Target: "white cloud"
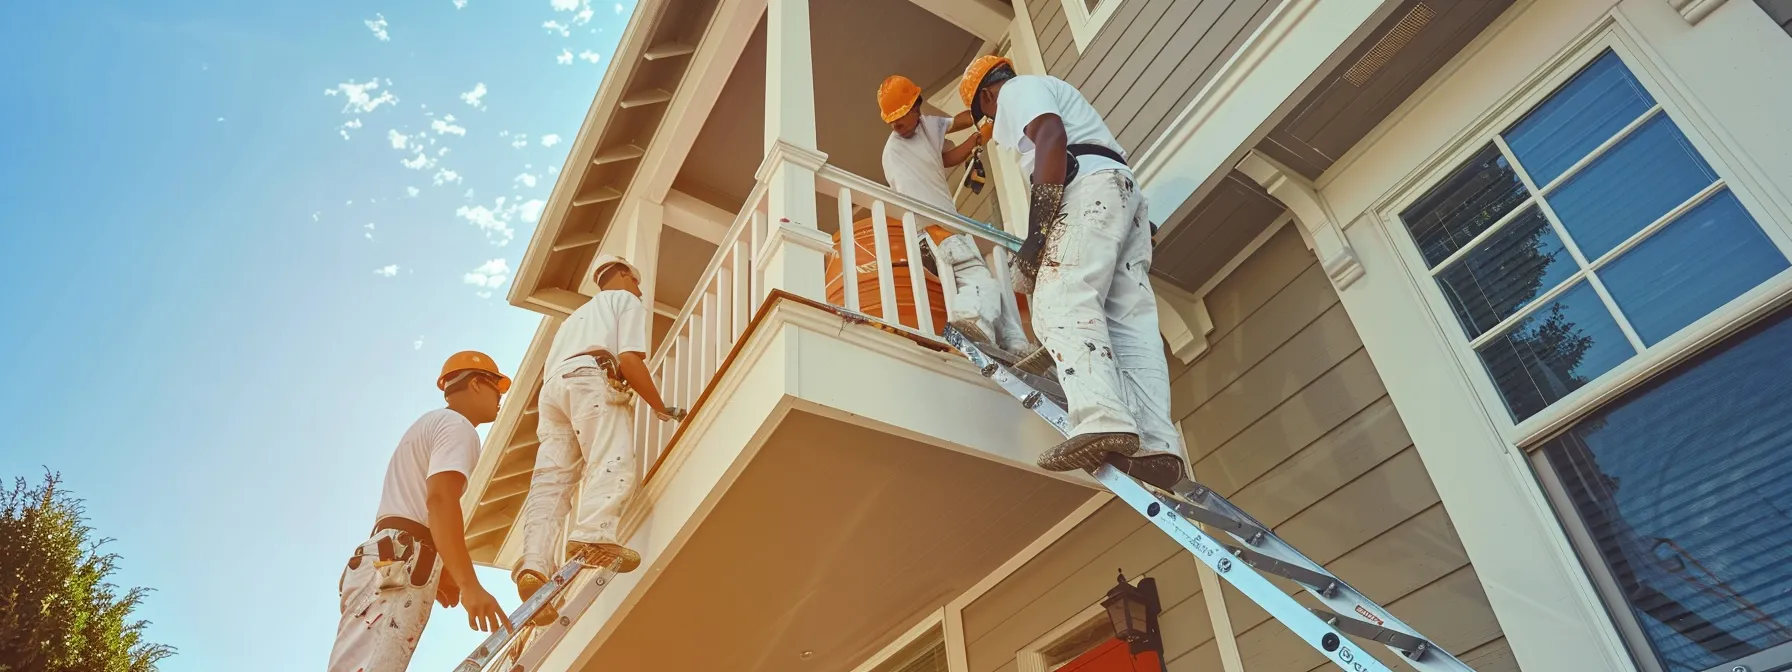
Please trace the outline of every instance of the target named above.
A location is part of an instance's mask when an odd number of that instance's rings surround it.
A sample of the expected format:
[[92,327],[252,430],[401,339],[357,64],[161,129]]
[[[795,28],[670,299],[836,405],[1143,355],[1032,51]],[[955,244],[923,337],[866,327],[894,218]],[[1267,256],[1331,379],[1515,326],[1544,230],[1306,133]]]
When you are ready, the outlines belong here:
[[[413,343],[413,350],[420,350],[424,343],[423,339],[420,335]],[[457,7],[465,4],[465,0],[456,0]]]
[[374,274],[384,277],[393,277],[397,275],[399,268],[397,265],[388,265],[374,270]]
[[515,134],[515,138],[511,143],[511,147],[519,149],[526,147],[529,143],[527,134]]
[[448,183],[462,183],[462,178],[456,171],[445,169],[441,169],[433,176],[433,183],[437,186],[442,186]]
[[550,0],[550,4],[555,11],[575,11],[582,5],[582,0]]
[[360,119],[356,118],[349,121],[341,125],[338,130],[341,137],[345,140],[350,139],[349,130],[360,129],[363,125]]
[[387,137],[393,149],[403,149],[407,146],[410,136],[400,133],[394,129],[389,129]]
[[516,235],[512,226],[513,222],[533,223],[538,220],[546,203],[538,198],[521,202],[513,201],[505,197],[498,197],[491,208],[482,205],[460,206],[456,211],[456,215],[472,224],[486,234],[488,241],[499,246],[507,245]]
[[532,188],[536,186],[538,181],[538,176],[527,173],[523,173],[515,177],[514,181],[521,184],[527,188]]
[[431,127],[433,131],[440,135],[445,135],[450,134],[458,136],[466,136],[466,128],[450,123],[455,121],[454,115],[445,115],[444,118],[432,120]]
[[314,211],[311,216],[312,220],[315,222],[320,221],[321,212]]
[[559,170],[559,166],[549,166],[548,171],[550,175],[556,175]]
[[569,50],[563,48],[562,53],[556,57],[556,63],[563,65],[571,65],[574,59],[574,54]]
[[507,137],[511,133],[507,130],[501,130],[499,134],[498,133],[499,137]]
[[420,146],[412,145],[416,154],[410,159],[400,161],[402,166],[414,170],[426,170],[436,165],[435,159],[424,153],[424,149]]
[[463,283],[489,289],[500,287],[511,273],[506,259],[501,258],[490,260],[463,276]]
[[375,224],[369,223],[363,226],[366,231],[363,236],[370,241],[374,239]]
[[468,188],[466,192],[464,193],[463,197],[469,199],[473,198],[475,194],[474,189]]
[[523,203],[519,207],[519,215],[523,221],[533,223],[537,221],[545,205],[545,201],[538,199],[533,199]]
[[624,6],[620,3],[616,3],[614,6],[614,11],[617,15],[621,15],[625,10]]
[[472,90],[464,93],[460,94],[460,98],[469,105],[482,110],[486,107],[482,100],[487,93],[487,89],[483,82],[478,82]]
[[408,196],[413,198],[418,196],[420,194],[420,190],[415,187],[406,186],[406,191]]
[[217,117],[216,121],[219,122],[223,122],[225,121],[225,117]]
[[479,291],[474,294],[479,298],[484,299],[488,299],[492,296],[492,292],[488,291]]
[[561,141],[561,137],[556,134],[547,134],[540,137],[540,142],[543,147],[553,147]]
[[577,57],[592,63],[598,63],[602,55],[587,49],[581,52]]
[[468,0],[452,0],[453,3],[457,10],[462,9],[468,4]]
[[569,36],[571,27],[556,20],[550,20],[543,23],[542,27],[551,33],[557,32],[563,37]]
[[[400,101],[388,90],[380,91],[376,97],[371,93],[378,90],[382,86],[376,78],[362,84],[351,80],[324,91],[325,96],[343,96],[348,100],[342,110],[344,114],[352,112],[368,113],[385,104],[395,104]],[[386,86],[390,86],[389,78]]]
[[387,29],[388,21],[380,14],[376,14],[376,20],[365,20],[364,23],[373,33],[379,41],[386,42],[391,41]]

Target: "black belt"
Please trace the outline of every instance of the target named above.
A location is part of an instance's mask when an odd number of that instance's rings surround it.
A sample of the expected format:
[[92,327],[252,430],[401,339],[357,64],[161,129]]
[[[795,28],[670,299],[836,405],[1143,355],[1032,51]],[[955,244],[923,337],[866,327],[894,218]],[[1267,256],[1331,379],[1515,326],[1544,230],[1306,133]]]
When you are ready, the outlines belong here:
[[1067,162],[1064,183],[1067,187],[1079,172],[1078,157],[1092,155],[1110,159],[1124,166],[1128,165],[1126,159],[1118,152],[1106,146],[1092,143],[1077,143],[1067,145],[1067,150],[1070,156]]
[[[421,523],[403,517],[389,516],[377,520],[371,535],[389,530],[398,532],[395,543],[393,537],[380,538],[376,544],[376,558],[382,562],[405,561],[415,559],[409,579],[413,586],[424,586],[433,572],[437,554],[429,528]],[[361,550],[348,560],[348,566],[351,571],[360,566],[362,557]]]
[[434,545],[430,530],[426,525],[407,518],[396,516],[388,516],[377,520],[372,533],[377,533],[383,530],[392,530],[408,534],[429,546]]

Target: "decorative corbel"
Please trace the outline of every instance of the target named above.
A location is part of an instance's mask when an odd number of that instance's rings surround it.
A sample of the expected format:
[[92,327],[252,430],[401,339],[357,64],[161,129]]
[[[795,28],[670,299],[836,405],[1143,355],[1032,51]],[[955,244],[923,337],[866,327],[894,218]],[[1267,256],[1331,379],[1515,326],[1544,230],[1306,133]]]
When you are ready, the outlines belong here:
[[1184,365],[1189,364],[1209,350],[1207,335],[1211,333],[1214,327],[1203,300],[1156,278],[1151,279],[1158,310],[1160,331],[1171,351]]
[[1253,150],[1237,165],[1238,169],[1260,185],[1287,208],[1294,217],[1304,241],[1318,257],[1322,267],[1336,288],[1342,291],[1366,273],[1359,259],[1318,190],[1309,180],[1271,158]]
[[1680,13],[1689,24],[1696,25],[1720,6],[1724,4],[1725,0],[1667,0],[1668,4]]

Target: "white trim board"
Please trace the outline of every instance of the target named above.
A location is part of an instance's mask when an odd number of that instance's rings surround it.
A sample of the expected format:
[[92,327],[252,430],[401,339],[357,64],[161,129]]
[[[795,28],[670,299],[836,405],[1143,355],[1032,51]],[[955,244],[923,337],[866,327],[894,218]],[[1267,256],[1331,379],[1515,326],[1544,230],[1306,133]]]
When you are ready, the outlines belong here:
[[[1085,4],[1086,0],[1059,0],[1061,4],[1078,53],[1084,52],[1100,33],[1119,6],[1127,0],[1100,0],[1094,10],[1090,11]],[[1020,3],[1025,0],[1015,0]]]

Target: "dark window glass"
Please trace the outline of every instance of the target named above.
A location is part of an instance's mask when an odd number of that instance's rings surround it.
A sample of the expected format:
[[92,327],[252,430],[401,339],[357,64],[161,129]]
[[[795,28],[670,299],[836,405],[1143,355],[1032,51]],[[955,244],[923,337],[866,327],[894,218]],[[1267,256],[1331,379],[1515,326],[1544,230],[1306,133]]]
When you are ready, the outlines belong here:
[[1607,51],[1507,131],[1504,136],[1517,161],[1524,166],[1534,183],[1543,187],[1654,105],[1653,100],[1613,52]]
[[1429,267],[1434,267],[1527,200],[1528,193],[1520,180],[1495,146],[1489,145],[1462,166],[1444,182],[1433,188],[1401,214],[1401,218],[1415,240]]
[[1597,272],[1644,343],[1653,345],[1787,268],[1787,261],[1751,218],[1734,195],[1725,190],[1691,210]]
[[1545,197],[1587,260],[1595,260],[1715,181],[1717,177],[1666,115],[1658,115]]
[[1792,396],[1785,393],[1792,368],[1792,311],[1784,311],[1764,325],[1756,326],[1580,422],[1541,450],[1545,465],[1561,478],[1569,501],[1563,504],[1587,524],[1592,548],[1582,548],[1588,562],[1608,570],[1625,608],[1634,613],[1664,667],[1675,672],[1706,670],[1792,640]]
[[1532,207],[1494,234],[1485,242],[1439,273],[1437,279],[1468,337],[1473,339],[1530,303],[1533,299],[1558,285],[1577,271],[1578,267],[1566,251],[1561,241],[1538,208]]
[[1577,389],[1632,356],[1635,352],[1592,287],[1583,281],[1513,325],[1503,334],[1480,348],[1477,352],[1516,421],[1525,419]]

